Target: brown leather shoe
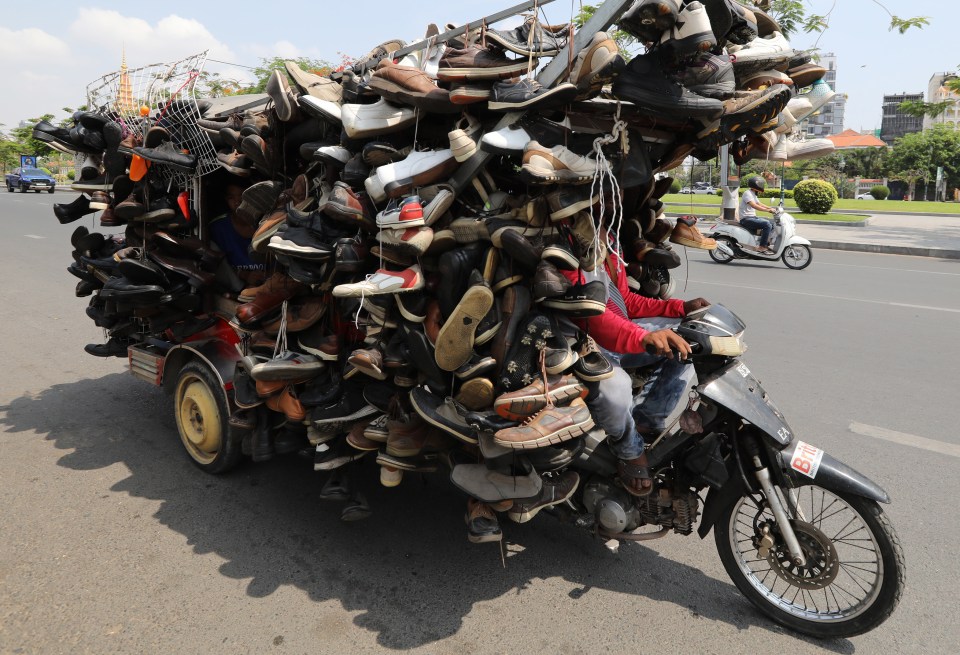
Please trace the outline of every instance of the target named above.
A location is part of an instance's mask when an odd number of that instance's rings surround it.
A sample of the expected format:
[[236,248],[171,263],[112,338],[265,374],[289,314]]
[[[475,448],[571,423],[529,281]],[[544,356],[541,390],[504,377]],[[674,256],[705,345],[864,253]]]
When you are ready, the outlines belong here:
[[387,424],[388,434],[386,448],[386,453],[395,457],[414,457],[421,452],[434,430],[415,412],[411,412],[406,421],[388,420]]
[[677,219],[677,223],[670,237],[670,241],[688,247],[707,250],[712,250],[716,249],[717,245],[716,241],[711,238],[704,237],[695,226],[697,218],[693,216],[682,216]]
[[644,236],[648,241],[654,244],[662,243],[671,233],[673,229],[668,222],[659,218],[655,220],[654,225]]
[[288,384],[280,393],[270,396],[265,403],[268,408],[272,410],[283,414],[291,421],[300,422],[304,420],[306,416],[305,409],[296,396],[292,386]]
[[306,289],[306,286],[285,276],[285,280],[273,284],[269,289],[265,288],[260,290],[252,301],[241,305],[236,310],[236,318],[240,325],[245,326],[257,324],[264,317],[281,306],[284,301],[292,298]]
[[462,110],[451,103],[449,91],[439,88],[426,73],[418,68],[393,64],[392,60],[384,59],[379,64],[368,83],[369,87],[386,99],[395,102],[420,108],[435,113],[456,113]]
[[114,227],[124,225],[126,221],[117,216],[112,205],[106,208],[102,213],[100,217],[100,225],[106,227]]
[[[286,323],[287,331],[292,333],[306,330],[322,318],[326,311],[327,304],[321,296],[307,296],[288,304]],[[269,334],[278,334],[282,318],[278,318],[263,325],[263,330]]]
[[582,398],[577,397],[568,407],[548,407],[542,410],[527,422],[522,425],[501,430],[495,433],[495,442],[500,445],[515,449],[532,449],[566,442],[584,434],[595,426],[590,411]]
[[359,349],[354,351],[346,361],[363,373],[378,380],[385,380],[387,377],[382,353],[376,348],[369,349]]
[[250,302],[262,291],[271,291],[278,285],[284,284],[289,278],[283,273],[278,271],[272,274],[265,282],[258,286],[246,288],[241,291],[239,295],[238,300],[242,303]]
[[[470,45],[462,49],[448,48],[440,61],[437,75],[440,80],[446,81],[491,80],[511,78],[526,72],[530,63],[527,58],[512,60],[478,45]],[[532,65],[535,69],[539,60],[532,58]]]

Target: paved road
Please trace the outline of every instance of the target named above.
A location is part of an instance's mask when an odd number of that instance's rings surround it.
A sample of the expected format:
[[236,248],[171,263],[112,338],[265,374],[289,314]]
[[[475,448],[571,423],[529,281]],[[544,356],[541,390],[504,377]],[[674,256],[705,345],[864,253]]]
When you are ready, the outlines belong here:
[[822,643],[799,638],[764,619],[739,595],[722,570],[712,542],[674,536],[613,555],[592,539],[546,517],[521,526],[505,524],[508,544],[504,567],[495,546],[473,546],[465,539],[462,499],[440,479],[408,480],[397,490],[382,489],[370,468],[366,488],[376,514],[362,524],[341,525],[338,508],[316,500],[322,478],[296,457],[246,467],[222,479],[203,475],[185,459],[176,436],[168,397],[126,374],[122,361],[90,359],[81,346],[101,338],[72,292],[73,280],[66,274],[72,225],[59,226],[48,206],[72,195],[0,195],[1,334],[0,405],[0,653],[273,653],[410,651],[417,653],[779,652],[896,653],[956,652],[960,637],[956,613],[958,458],[960,451],[955,414],[960,324],[960,264],[929,259],[819,251],[811,268],[798,273],[776,265],[735,263],[721,268],[699,253],[690,253],[687,296],[700,295],[725,303],[747,320],[748,362],[801,436],[864,471],[888,489],[895,502],[887,509],[904,542],[909,584],[897,613],[877,631],[853,639]]

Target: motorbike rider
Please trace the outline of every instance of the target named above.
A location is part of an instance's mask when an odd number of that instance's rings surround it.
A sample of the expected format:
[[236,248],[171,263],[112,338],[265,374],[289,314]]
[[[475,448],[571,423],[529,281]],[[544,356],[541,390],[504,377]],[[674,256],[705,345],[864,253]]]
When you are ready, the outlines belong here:
[[[595,270],[598,279],[607,279],[608,295],[605,312],[598,316],[575,321],[581,329],[591,336],[614,366],[613,375],[597,382],[585,382],[589,392],[586,401],[596,425],[607,433],[607,443],[619,460],[618,471],[621,481],[628,492],[637,496],[647,496],[652,490],[652,481],[645,452],[645,436],[655,438],[667,427],[666,421],[694,384],[695,370],[682,362],[692,353],[689,344],[671,329],[688,313],[711,304],[701,297],[685,302],[679,299],[663,300],[644,297],[629,290],[625,263],[613,248],[608,248],[604,263]],[[635,399],[631,379],[624,369],[656,365],[639,395]],[[573,282],[583,281],[585,274],[575,271],[562,271]]]
[[761,176],[753,176],[747,180],[747,189],[743,192],[739,208],[739,223],[752,232],[761,230],[759,246],[762,253],[767,254],[776,254],[773,250],[769,248],[770,235],[774,226],[771,221],[757,216],[757,210],[775,214],[777,210],[764,204],[759,201],[758,193],[766,189],[766,181]]

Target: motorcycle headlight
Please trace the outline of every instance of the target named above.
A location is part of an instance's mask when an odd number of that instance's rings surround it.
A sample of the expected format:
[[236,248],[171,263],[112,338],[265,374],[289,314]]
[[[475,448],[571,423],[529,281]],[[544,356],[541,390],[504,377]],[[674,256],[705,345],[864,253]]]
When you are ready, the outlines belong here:
[[711,354],[732,357],[741,356],[747,349],[747,345],[739,337],[733,336],[709,336]]

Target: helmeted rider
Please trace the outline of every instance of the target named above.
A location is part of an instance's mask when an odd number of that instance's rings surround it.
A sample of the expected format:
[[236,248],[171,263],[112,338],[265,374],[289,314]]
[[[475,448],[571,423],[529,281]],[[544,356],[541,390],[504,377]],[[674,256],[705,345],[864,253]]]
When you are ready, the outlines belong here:
[[774,224],[769,220],[757,216],[757,210],[774,214],[777,210],[764,204],[759,201],[758,193],[763,191],[766,186],[765,180],[759,176],[753,176],[747,180],[747,189],[743,192],[739,208],[739,223],[752,232],[762,230],[759,244],[761,251],[766,254],[776,254],[769,247],[770,235]]

